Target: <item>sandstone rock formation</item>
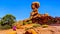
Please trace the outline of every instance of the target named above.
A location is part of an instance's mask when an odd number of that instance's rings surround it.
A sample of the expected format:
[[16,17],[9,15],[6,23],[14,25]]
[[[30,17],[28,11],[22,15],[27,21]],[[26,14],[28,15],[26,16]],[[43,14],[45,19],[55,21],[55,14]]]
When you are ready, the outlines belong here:
[[39,22],[35,20],[38,20],[41,16],[38,12],[38,10],[39,6],[40,6],[38,2],[33,2],[31,6],[33,10],[30,15],[30,17],[33,23],[37,22]]
[[[31,6],[33,11],[32,11],[30,15],[30,19],[32,20],[32,23],[40,23],[41,25],[41,21],[43,22],[44,21],[45,17],[50,16],[48,14],[44,14],[42,15],[38,13],[38,9],[40,5],[38,2],[33,2]],[[42,19],[43,19],[43,20],[42,20]]]
[[33,2],[31,6],[32,10],[32,12],[30,14],[30,18],[26,20],[23,20],[23,22],[27,22],[31,20],[33,24],[34,23],[45,24],[49,24],[60,23],[60,17],[55,17],[55,18],[49,15],[48,13],[44,14],[40,14],[38,13],[38,9],[40,6],[39,2]]

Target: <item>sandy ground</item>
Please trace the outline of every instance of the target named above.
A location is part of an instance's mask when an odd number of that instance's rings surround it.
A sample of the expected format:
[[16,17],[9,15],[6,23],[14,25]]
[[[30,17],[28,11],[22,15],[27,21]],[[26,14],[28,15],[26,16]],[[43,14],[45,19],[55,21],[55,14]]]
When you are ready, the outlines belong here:
[[18,29],[15,31],[14,31],[11,29],[7,30],[2,30],[1,29],[0,34],[6,34],[12,32],[17,32],[17,34],[23,34],[24,32],[24,30],[22,29]]
[[[47,28],[38,28],[41,30],[37,32],[39,32],[39,34],[60,34],[60,26],[50,26]],[[0,34],[4,34],[14,31],[11,29],[7,30],[0,30]],[[16,33],[17,31],[17,34],[23,34],[24,31],[25,33],[24,29],[17,29]],[[37,29],[36,28],[36,30],[37,30]]]
[[47,28],[40,28],[40,27],[34,30],[39,34],[60,34],[60,26],[50,26]]

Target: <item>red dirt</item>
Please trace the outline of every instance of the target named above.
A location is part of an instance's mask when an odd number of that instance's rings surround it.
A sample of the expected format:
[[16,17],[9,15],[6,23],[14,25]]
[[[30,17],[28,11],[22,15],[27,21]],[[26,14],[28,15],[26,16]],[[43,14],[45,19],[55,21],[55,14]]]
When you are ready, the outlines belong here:
[[[35,31],[39,34],[60,34],[60,26],[50,26],[46,28],[40,28],[42,27],[35,28]],[[8,32],[12,32],[14,30],[10,29],[8,30],[0,30],[0,34],[6,34]],[[24,29],[17,29],[17,34],[23,34],[25,32]],[[37,30],[38,30],[38,31],[37,32]]]

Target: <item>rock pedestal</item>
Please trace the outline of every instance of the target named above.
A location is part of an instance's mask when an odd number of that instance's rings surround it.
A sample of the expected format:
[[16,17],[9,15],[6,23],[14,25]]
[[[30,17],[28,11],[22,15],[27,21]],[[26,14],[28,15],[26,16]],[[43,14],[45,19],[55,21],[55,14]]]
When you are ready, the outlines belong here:
[[30,19],[31,19],[33,23],[37,23],[38,22],[40,17],[41,17],[39,13],[38,14],[38,9],[40,5],[39,4],[38,2],[33,2],[31,6],[33,11],[32,11],[30,15]]
[[47,23],[47,20],[51,18],[50,17],[48,14],[40,14],[38,13],[38,9],[40,5],[38,2],[33,2],[31,6],[33,11],[32,11],[30,15],[30,19],[32,20],[32,23],[37,23],[42,24],[43,23]]

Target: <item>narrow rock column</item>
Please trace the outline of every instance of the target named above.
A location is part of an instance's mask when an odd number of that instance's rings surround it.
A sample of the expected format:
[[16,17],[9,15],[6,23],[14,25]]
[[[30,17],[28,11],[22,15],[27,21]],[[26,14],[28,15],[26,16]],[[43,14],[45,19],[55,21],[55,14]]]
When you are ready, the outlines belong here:
[[40,5],[39,2],[33,2],[31,6],[33,11],[32,11],[30,15],[30,19],[31,19],[33,23],[35,23],[39,21],[39,18],[42,16],[38,13],[38,9]]

